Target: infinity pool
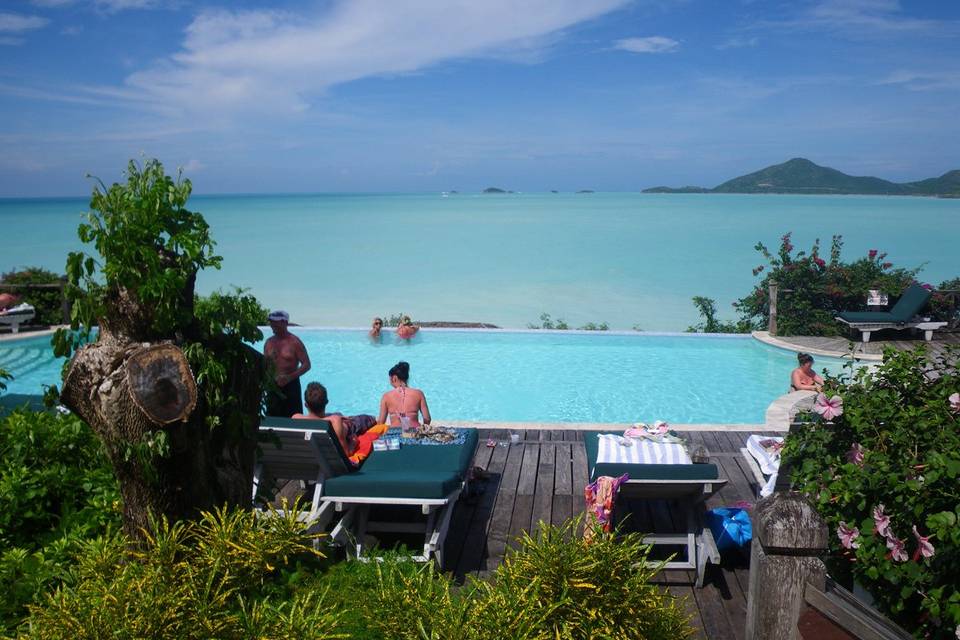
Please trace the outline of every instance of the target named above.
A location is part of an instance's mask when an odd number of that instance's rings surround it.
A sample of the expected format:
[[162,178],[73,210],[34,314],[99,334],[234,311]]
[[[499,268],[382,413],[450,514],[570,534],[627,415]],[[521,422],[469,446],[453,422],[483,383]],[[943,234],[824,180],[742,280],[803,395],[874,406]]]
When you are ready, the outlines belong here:
[[[400,359],[411,363],[411,385],[424,390],[435,421],[570,422],[625,423],[660,419],[675,423],[762,423],[769,403],[787,390],[791,370],[796,366],[795,354],[762,344],[748,336],[723,336],[457,330],[424,330],[409,344],[386,332],[381,343],[371,343],[363,330],[293,329],[306,345],[313,367],[304,377],[304,382],[319,381],[329,389],[330,409],[348,414],[377,412],[380,395],[389,388],[386,371]],[[16,376],[8,385],[8,393],[39,394],[43,384],[58,384],[61,362],[52,357],[48,337],[0,342],[0,366]],[[840,372],[840,360],[817,359],[816,368]]]

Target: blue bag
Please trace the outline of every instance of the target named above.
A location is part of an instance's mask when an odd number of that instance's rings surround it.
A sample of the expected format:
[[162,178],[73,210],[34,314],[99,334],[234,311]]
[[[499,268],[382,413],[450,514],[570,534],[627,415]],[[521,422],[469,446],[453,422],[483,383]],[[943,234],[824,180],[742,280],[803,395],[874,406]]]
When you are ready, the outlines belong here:
[[717,547],[720,552],[743,549],[749,546],[752,539],[752,524],[748,513],[746,509],[735,507],[720,507],[706,511],[706,522],[712,533]]

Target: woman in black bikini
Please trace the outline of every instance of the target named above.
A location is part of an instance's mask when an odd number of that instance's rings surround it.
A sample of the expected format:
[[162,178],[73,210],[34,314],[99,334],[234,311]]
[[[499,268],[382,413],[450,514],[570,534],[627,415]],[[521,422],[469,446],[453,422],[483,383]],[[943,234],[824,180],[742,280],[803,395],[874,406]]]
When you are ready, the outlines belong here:
[[409,378],[409,364],[405,362],[398,362],[388,373],[392,390],[385,393],[381,398],[378,424],[388,424],[393,427],[402,426],[402,418],[406,418],[409,426],[414,428],[420,425],[418,417],[422,415],[422,424],[430,425],[431,418],[423,392],[417,389],[409,387],[407,383]]

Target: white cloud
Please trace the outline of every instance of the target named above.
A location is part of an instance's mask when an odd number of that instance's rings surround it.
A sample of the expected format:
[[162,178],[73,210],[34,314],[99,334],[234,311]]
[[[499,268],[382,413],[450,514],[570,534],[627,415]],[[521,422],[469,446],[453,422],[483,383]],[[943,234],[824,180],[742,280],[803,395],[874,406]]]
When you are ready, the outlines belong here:
[[95,0],[95,6],[100,9],[110,12],[117,12],[132,9],[149,9],[158,8],[163,4],[158,0]]
[[897,71],[892,73],[878,83],[882,85],[900,85],[910,90],[915,91],[960,90],[960,71]]
[[0,13],[0,32],[20,33],[41,28],[48,24],[49,20],[39,16],[32,16],[10,13]]
[[131,74],[125,82],[130,91],[149,95],[154,103],[186,112],[250,111],[292,114],[307,109],[311,99],[331,86],[367,77],[420,71],[445,61],[475,57],[502,57],[508,53],[535,50],[563,29],[612,11],[627,0],[530,0],[521,4],[508,0],[408,0],[386,4],[378,0],[340,1],[320,12],[298,14],[276,11],[206,11],[197,16],[187,29],[182,50],[150,68]]
[[921,33],[947,35],[955,35],[960,32],[960,22],[909,17],[902,12],[901,3],[897,0],[821,0],[801,12],[792,19],[782,21],[762,22],[753,26],[761,28],[778,27],[819,30],[825,29],[834,31],[843,30],[859,36],[874,34],[889,35],[899,33]]
[[18,46],[24,43],[26,41],[22,38],[4,36],[0,36],[0,46]]
[[745,48],[758,46],[759,38],[755,36],[753,37],[732,37],[714,47],[719,50],[722,50],[734,48]]
[[614,44],[615,49],[623,50],[636,53],[667,53],[676,51],[679,46],[679,42],[670,38],[661,36],[651,36],[649,37],[636,37],[617,40]]
[[188,174],[198,172],[205,168],[205,165],[200,161],[196,159],[191,159],[179,168],[184,174]]
[[52,8],[66,6],[73,4],[77,0],[30,0],[33,5],[46,8]]

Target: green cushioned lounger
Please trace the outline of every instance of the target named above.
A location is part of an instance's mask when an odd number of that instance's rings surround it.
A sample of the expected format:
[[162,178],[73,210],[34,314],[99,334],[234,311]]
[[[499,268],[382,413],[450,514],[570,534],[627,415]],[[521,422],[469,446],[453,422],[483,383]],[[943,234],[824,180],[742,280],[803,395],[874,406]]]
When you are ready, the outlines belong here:
[[[643,500],[671,500],[671,510],[679,510],[686,523],[686,531],[682,533],[652,533],[643,535],[646,543],[675,548],[679,546],[686,548],[686,559],[674,559],[662,565],[666,569],[696,569],[696,586],[702,587],[707,562],[719,563],[720,558],[710,529],[703,524],[702,514],[705,501],[725,485],[728,480],[720,478],[718,466],[712,463],[684,464],[655,464],[597,463],[600,431],[585,434],[584,440],[590,481],[602,476],[618,477],[626,473],[629,479],[619,487],[618,497]],[[602,432],[620,436],[622,432]],[[660,566],[659,562],[650,562],[650,566]]]

